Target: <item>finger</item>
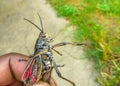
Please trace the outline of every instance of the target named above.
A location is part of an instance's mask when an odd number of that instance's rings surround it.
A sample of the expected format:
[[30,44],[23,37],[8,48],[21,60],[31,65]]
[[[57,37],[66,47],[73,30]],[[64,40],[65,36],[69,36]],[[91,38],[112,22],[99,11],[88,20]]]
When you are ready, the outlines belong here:
[[19,81],[15,81],[12,83],[8,85],[10,86],[24,86],[24,83]]
[[7,56],[11,57],[11,61],[10,62],[13,73],[17,80],[21,81],[21,78],[25,68],[27,64],[27,63],[28,62],[24,61],[19,62],[19,59],[23,59],[28,57],[27,56],[22,54],[15,53],[11,53]]
[[51,77],[50,80],[50,86],[57,86],[57,84],[55,80]]
[[50,86],[48,83],[41,81],[40,82],[33,85],[31,86]]

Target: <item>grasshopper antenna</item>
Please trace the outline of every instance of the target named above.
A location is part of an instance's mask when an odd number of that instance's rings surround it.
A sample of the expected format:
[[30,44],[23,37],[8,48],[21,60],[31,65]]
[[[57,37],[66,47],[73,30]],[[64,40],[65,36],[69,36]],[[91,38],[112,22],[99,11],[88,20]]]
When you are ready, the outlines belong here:
[[40,20],[42,31],[43,33],[44,31],[42,20],[40,14],[39,16],[39,12],[38,15]]
[[23,19],[25,20],[32,24],[38,29],[42,32],[43,30],[35,24],[29,20],[25,18]]

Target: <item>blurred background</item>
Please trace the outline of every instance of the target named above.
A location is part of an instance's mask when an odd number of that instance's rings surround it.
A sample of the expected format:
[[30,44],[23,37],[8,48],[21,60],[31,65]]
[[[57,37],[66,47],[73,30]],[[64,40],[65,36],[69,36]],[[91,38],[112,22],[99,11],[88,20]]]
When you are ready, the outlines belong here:
[[120,86],[120,0],[100,0],[96,1],[92,0],[50,0],[50,1],[52,5],[57,11],[57,16],[63,16],[68,20],[69,20],[71,24],[76,26],[74,31],[73,34],[73,40],[78,42],[85,41],[89,44],[88,48],[84,51],[86,52],[85,58],[92,60],[95,62],[94,66],[99,74],[100,76],[96,79],[98,83],[102,86]]
[[[64,68],[60,68],[62,75],[71,80],[75,82],[77,86],[98,86],[98,84],[101,86],[119,86],[120,80],[120,25],[120,16],[120,0],[101,0],[97,1],[91,0],[33,0],[0,0],[0,55],[2,55],[11,52],[16,52],[21,53],[26,55],[30,55],[33,54],[35,42],[39,34],[39,30],[29,23],[23,20],[26,18],[30,20],[39,26],[40,26],[39,18],[38,17],[37,13],[39,13],[40,14],[42,18],[45,31],[52,36],[55,40],[51,45],[64,41],[72,41],[81,43],[82,42],[88,43],[88,46],[86,47],[67,46],[58,48],[56,49],[59,51],[64,55],[60,56],[53,52],[55,61],[59,64],[66,64]],[[67,82],[57,77],[57,75],[53,70],[53,75],[57,81],[58,85],[59,86],[69,86],[71,85]]]

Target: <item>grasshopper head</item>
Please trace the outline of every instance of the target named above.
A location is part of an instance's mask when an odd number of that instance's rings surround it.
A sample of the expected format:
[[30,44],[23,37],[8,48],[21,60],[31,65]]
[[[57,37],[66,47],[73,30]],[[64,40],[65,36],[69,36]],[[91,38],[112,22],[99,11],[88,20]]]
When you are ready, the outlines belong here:
[[51,37],[52,36],[44,32],[41,32],[39,36],[39,38],[49,43],[53,41],[53,38]]
[[53,40],[53,38],[49,35],[45,33],[43,27],[42,20],[39,14],[38,15],[40,20],[41,26],[41,28],[39,27],[35,24],[29,20],[25,18],[24,19],[32,24],[38,29],[41,31],[39,37],[41,39],[47,42],[52,42]]

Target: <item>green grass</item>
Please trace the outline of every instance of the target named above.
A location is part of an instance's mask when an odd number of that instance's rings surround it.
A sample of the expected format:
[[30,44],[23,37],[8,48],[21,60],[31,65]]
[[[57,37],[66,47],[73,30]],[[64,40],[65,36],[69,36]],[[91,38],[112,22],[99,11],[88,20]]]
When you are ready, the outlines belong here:
[[71,25],[75,25],[76,27],[73,34],[73,40],[77,42],[87,42],[89,45],[86,50],[86,57],[95,61],[95,68],[97,69],[101,76],[99,77],[97,77],[97,81],[99,82],[101,86],[120,86],[117,84],[120,84],[120,19],[120,0],[101,0],[97,1],[93,0],[48,0],[57,12],[57,16],[61,17],[61,16],[66,18],[66,19],[70,21]]

